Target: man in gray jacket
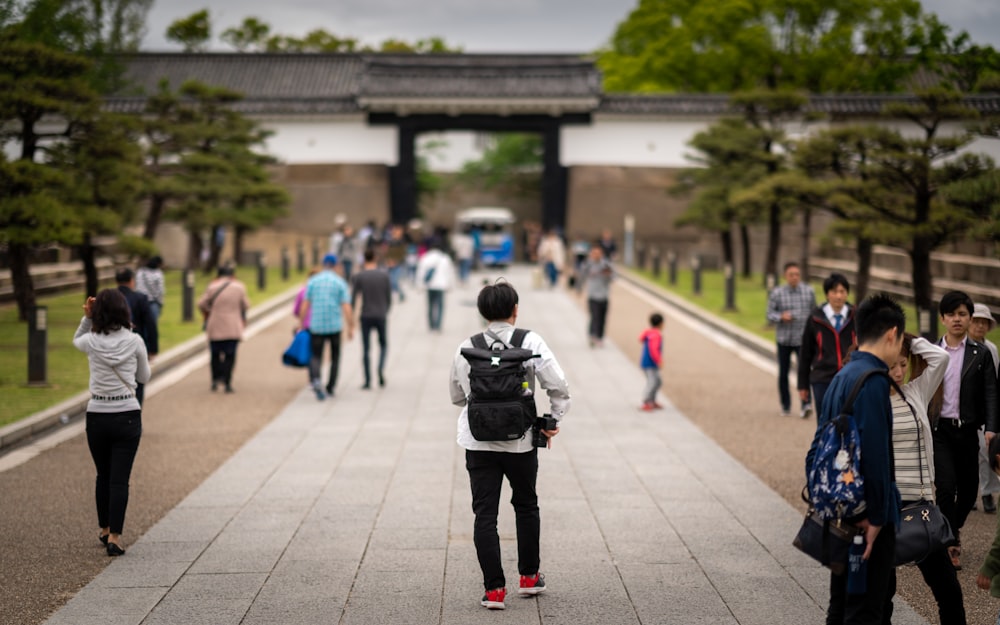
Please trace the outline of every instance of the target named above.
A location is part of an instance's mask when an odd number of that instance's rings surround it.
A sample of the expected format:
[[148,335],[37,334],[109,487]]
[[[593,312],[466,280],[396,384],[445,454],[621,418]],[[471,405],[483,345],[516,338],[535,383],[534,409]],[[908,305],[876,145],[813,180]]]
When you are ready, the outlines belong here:
[[363,350],[364,389],[371,389],[370,360],[370,334],[373,329],[377,332],[380,352],[377,371],[380,388],[385,386],[384,368],[387,345],[387,317],[391,304],[391,282],[387,272],[379,269],[376,262],[374,250],[369,249],[364,251],[364,263],[361,271],[355,275],[352,281],[352,310],[358,310],[357,303],[358,297],[362,298],[362,306],[360,310],[360,325]]

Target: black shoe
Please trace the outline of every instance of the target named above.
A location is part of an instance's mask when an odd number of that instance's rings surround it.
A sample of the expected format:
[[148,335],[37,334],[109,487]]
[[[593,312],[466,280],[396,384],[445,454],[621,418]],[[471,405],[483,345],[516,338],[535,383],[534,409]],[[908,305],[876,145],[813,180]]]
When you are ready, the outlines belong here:
[[362,390],[370,390],[371,387],[369,382],[365,382],[361,387]]
[[997,509],[996,504],[992,495],[987,494],[982,496],[983,508],[984,513],[991,514],[996,513]]
[[215,381],[213,381],[211,385],[211,391],[214,392],[217,390],[218,383]]
[[379,384],[380,388],[385,386],[385,379],[381,371],[378,375]]
[[99,539],[102,544],[106,546],[108,544],[109,540],[109,535],[107,534],[103,534],[105,535],[99,535]]
[[327,396],[332,397],[334,396],[334,390],[332,386],[326,386],[326,388],[325,388]]
[[125,554],[125,550],[117,544],[112,542],[107,542],[107,552],[108,556],[119,556]]
[[234,393],[234,390],[232,386],[228,384],[226,384],[225,387],[225,393]]

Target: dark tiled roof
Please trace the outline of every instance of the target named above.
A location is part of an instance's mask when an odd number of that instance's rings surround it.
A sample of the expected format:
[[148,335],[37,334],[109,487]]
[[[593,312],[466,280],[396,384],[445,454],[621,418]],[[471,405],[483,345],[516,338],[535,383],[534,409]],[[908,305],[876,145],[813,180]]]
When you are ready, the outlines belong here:
[[363,56],[355,54],[284,54],[152,53],[134,55],[126,59],[126,79],[147,95],[157,92],[160,80],[167,78],[174,89],[187,80],[197,80],[213,86],[229,88],[243,94],[247,100],[258,100],[328,98],[350,98],[357,92],[359,78],[364,65]]
[[580,56],[558,55],[410,55],[406,56],[367,56],[358,96],[365,98],[598,98],[601,93],[600,75],[593,62]]
[[[714,116],[738,113],[737,109],[731,106],[728,95],[721,94],[691,95],[674,95],[609,94],[604,96],[596,112],[613,115],[658,116]],[[836,95],[810,95],[806,110],[841,117],[878,117],[886,105],[897,103],[919,103],[914,95],[886,95],[840,94]],[[965,103],[983,114],[1000,114],[1000,94],[992,95],[974,95],[965,97]]]

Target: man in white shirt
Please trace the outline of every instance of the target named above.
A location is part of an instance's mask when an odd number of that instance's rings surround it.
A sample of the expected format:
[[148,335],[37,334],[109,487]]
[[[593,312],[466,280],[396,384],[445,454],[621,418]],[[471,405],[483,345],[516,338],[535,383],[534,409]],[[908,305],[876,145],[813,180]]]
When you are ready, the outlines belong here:
[[417,278],[427,291],[428,299],[428,315],[429,327],[432,332],[440,332],[443,313],[445,292],[453,286],[455,273],[453,261],[442,249],[442,243],[436,239],[417,264]]

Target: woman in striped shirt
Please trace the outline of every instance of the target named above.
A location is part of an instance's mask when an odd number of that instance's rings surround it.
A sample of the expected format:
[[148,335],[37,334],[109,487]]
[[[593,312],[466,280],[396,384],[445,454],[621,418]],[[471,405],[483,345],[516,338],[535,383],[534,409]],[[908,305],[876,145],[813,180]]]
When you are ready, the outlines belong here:
[[[906,334],[899,359],[890,369],[890,375],[901,388],[903,397],[890,388],[893,416],[893,444],[895,479],[904,506],[922,500],[934,502],[933,447],[932,429],[927,414],[927,406],[943,379],[949,359],[946,351],[922,338]],[[938,604],[941,625],[967,625],[961,587],[947,550],[943,548],[932,553],[917,565]]]

